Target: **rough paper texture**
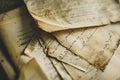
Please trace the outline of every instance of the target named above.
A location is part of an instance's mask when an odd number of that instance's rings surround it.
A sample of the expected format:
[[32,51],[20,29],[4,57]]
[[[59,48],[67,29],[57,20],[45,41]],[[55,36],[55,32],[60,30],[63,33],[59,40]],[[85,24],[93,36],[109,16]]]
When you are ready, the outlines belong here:
[[59,44],[60,43],[56,41],[53,37],[53,36],[45,32],[40,32],[40,37],[39,41],[40,41],[42,45],[43,43],[43,48],[44,46],[48,55],[57,59],[60,61],[61,61],[75,67],[83,71],[87,71],[86,70],[89,64],[88,62],[78,56],[77,56],[68,50],[64,47]]
[[[81,80],[119,80],[120,78],[120,70],[119,72],[120,62],[119,63],[120,59],[119,56],[120,58],[120,45],[115,52],[115,53],[106,67],[107,68],[103,71],[105,72],[102,72],[98,70],[97,71],[94,67],[91,71],[87,72],[84,76],[82,76]],[[115,74],[112,74],[113,73]]]
[[[74,80],[90,80],[91,77],[95,76],[95,74],[91,72],[94,72],[93,71],[93,70],[96,71],[98,70],[93,67],[89,65],[87,71],[85,72],[82,71],[77,69],[78,68],[75,68],[69,65],[63,63],[63,64],[65,68],[71,76],[73,79]],[[93,74],[90,74],[88,73],[90,72]],[[87,76],[86,77],[86,75],[87,75]]]
[[97,27],[93,28],[79,29],[77,29],[73,30],[61,31],[53,33],[53,34],[61,44],[67,48],[67,49],[71,51],[75,54],[83,58],[89,62],[91,64],[102,70],[104,70],[104,69],[106,65],[107,64],[114,53],[118,46],[120,41],[120,35],[117,34],[117,33],[107,29],[103,27],[101,27],[95,28]]
[[57,59],[50,58],[53,64],[60,75],[63,80],[72,80],[71,76],[70,76],[60,61],[56,60]]
[[24,0],[31,15],[38,21],[39,27],[46,31],[50,32],[55,31],[67,29],[74,28],[88,27],[97,26],[108,24],[112,23],[110,22],[115,22],[120,21],[120,13],[119,15],[120,9],[119,2],[116,0]]
[[[120,45],[115,52],[115,53],[111,59],[103,72],[99,70],[98,70],[95,68],[91,66],[89,66],[87,71],[85,72],[83,72],[79,70],[74,68],[74,67],[64,64],[62,65],[64,65],[66,69],[69,73],[73,79],[74,80],[119,80],[120,78],[120,70],[119,72],[120,62],[119,63],[120,59],[119,56],[120,58]],[[113,73],[115,74],[112,74]]]
[[[23,66],[20,72],[20,76],[19,76],[18,80],[48,80],[48,79],[45,74],[41,68],[38,64],[36,60],[34,59],[31,60],[26,64]],[[32,65],[32,66],[31,67],[31,65]]]
[[[38,64],[41,68],[45,74],[48,79],[49,80],[61,80],[58,74],[50,60],[46,55],[43,50],[43,49],[39,43],[39,41],[35,39],[33,39],[25,50],[25,54],[32,58],[35,58],[38,63]],[[30,48],[34,47],[33,48],[33,49]]]
[[[106,68],[104,68],[104,71],[100,71],[101,67],[100,65],[100,69],[96,69],[95,66],[89,65],[91,64],[87,65],[86,71],[81,70],[73,66],[69,65],[65,63],[61,60],[60,60],[56,61],[56,60],[48,57],[53,57],[53,56],[46,56],[46,58],[45,58],[43,54],[42,56],[41,53],[45,54],[45,53],[49,54],[47,50],[48,49],[49,49],[52,44],[53,46],[54,38],[50,35],[52,34],[48,34],[44,32],[40,32],[39,37],[38,36],[40,44],[37,43],[39,42],[35,40],[37,39],[35,39],[30,42],[34,42],[29,44],[25,51],[26,55],[28,55],[30,57],[35,57],[38,61],[39,65],[40,64],[42,60],[39,59],[43,59],[43,64],[47,64],[45,59],[49,58],[53,64],[55,69],[57,70],[60,75],[62,79],[69,79],[70,77],[74,80],[118,80],[120,79],[120,75],[118,74],[120,74],[119,69],[120,66],[119,62],[120,58],[119,59],[120,53],[119,55],[120,51],[120,46],[118,46],[116,48],[116,50],[115,50],[113,55],[110,60],[106,66]],[[57,54],[58,53],[54,54],[54,56],[56,55],[56,57],[54,57],[54,58],[58,59],[57,58],[58,55]],[[108,31],[114,33],[114,37],[115,36],[118,34],[111,31]],[[74,61],[74,57],[70,58]],[[60,52],[61,50],[62,49],[64,50],[62,47],[61,49],[59,49]],[[47,72],[46,70],[46,74],[48,72],[49,74],[49,70]],[[71,75],[68,78],[68,74]],[[65,71],[69,72],[68,73],[67,75],[67,73]],[[54,48],[57,50],[55,46]],[[43,67],[49,66],[47,65]],[[112,73],[114,72],[114,74],[110,74]],[[112,38],[111,41],[113,41]],[[60,53],[57,51],[55,52],[57,52]],[[62,65],[61,62],[61,61],[62,61]],[[57,42],[56,44],[58,44]],[[114,44],[113,42],[112,44]],[[119,45],[119,43],[117,44]],[[39,45],[39,49],[38,47]],[[40,47],[41,45],[41,49]],[[41,55],[41,57],[39,56]],[[50,63],[49,65],[51,65]],[[44,70],[43,68],[42,70]],[[104,37],[105,39],[105,36]],[[97,46],[96,47],[97,49]],[[69,58],[69,55],[68,56]]]

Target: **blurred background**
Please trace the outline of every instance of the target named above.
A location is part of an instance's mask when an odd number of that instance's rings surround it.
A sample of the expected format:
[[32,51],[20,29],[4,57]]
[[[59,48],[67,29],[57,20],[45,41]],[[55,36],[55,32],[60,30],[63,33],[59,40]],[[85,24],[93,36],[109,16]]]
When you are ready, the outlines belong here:
[[11,10],[22,5],[24,5],[23,0],[0,0],[0,14],[7,11]]
[[[2,14],[3,13],[11,10],[21,6],[25,4],[24,3],[23,0],[0,0],[0,14]],[[10,61],[8,53],[1,39],[0,37],[0,53],[3,53],[10,63],[13,64],[11,60]],[[0,62],[0,80],[9,80],[7,75],[4,70],[4,69],[1,64],[2,63],[2,59]],[[16,70],[16,69],[14,65],[12,65],[15,70]],[[16,72],[17,72],[18,71],[16,71]]]

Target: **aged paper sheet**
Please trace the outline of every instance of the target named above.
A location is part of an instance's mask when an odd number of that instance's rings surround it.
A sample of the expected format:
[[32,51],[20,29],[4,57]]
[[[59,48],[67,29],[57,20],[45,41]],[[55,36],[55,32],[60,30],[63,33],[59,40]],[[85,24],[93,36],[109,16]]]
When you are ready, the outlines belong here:
[[[64,51],[65,50],[63,46],[63,48],[58,48],[62,46],[60,45],[56,48],[55,44],[56,45],[62,41],[60,41],[57,43],[52,35],[47,33],[43,31],[40,31],[37,39],[33,39],[26,49],[25,51],[26,55],[27,55],[32,58],[33,56],[37,61],[39,65],[41,61],[43,61],[43,64],[42,65],[46,63],[47,64],[45,59],[48,58],[52,63],[52,64],[57,71],[60,75],[63,78],[61,79],[65,79],[68,80],[72,78],[74,80],[111,80],[109,79],[115,80],[119,80],[120,78],[119,73],[120,75],[119,68],[120,66],[119,61],[120,46],[118,46],[117,45],[115,52],[114,50],[114,54],[110,57],[110,59],[105,66],[104,71],[101,71],[101,66],[99,67],[100,69],[96,68],[96,65],[93,66],[89,64],[87,65],[86,66],[85,71],[81,69],[77,68],[74,66],[69,64],[64,61],[63,62],[64,58],[64,57],[62,57],[64,53],[65,52],[61,52],[61,54],[58,53],[62,50]],[[74,62],[74,61],[78,63],[79,63],[79,60],[75,60],[73,55],[73,57],[68,56],[71,54],[68,55],[64,55],[67,56],[69,58],[71,58],[72,62]],[[115,33],[114,34],[116,40],[118,35],[117,33],[110,30],[106,29],[107,27],[103,29],[107,30],[109,32]],[[54,54],[52,51],[51,53],[48,51],[53,49],[55,50]],[[58,58],[56,57],[61,56],[61,58],[63,58],[63,60],[61,60]],[[41,55],[42,54],[46,54],[46,55],[48,54],[49,56],[44,57],[44,55]],[[113,43],[112,41],[115,41],[111,38],[112,46],[115,42]],[[53,45],[55,46],[52,48],[51,48],[52,44]],[[38,38],[40,43],[38,45]],[[84,66],[86,64],[80,63]],[[54,60],[57,59],[58,59],[58,61]],[[109,59],[109,55],[108,53],[108,57]],[[66,60],[70,60],[70,59],[66,59]],[[97,68],[99,65],[101,64],[97,65]],[[110,74],[112,73],[114,72],[114,74]],[[40,59],[44,58],[43,60]],[[104,38],[106,38],[105,35]],[[53,59],[54,56],[55,59]],[[60,38],[62,39],[61,36]],[[70,50],[69,48],[68,51]],[[92,29],[94,29],[93,27]],[[117,44],[119,45],[119,43]],[[39,49],[38,47],[39,45]],[[41,45],[41,49],[40,47]],[[41,56],[40,58],[40,54]],[[106,56],[105,58],[107,58]],[[62,61],[62,65],[61,63]],[[51,65],[50,63],[49,65]],[[44,70],[43,68],[42,70]],[[49,72],[48,70],[47,72]],[[45,71],[44,73],[46,73]],[[78,31],[79,33],[79,30]],[[97,46],[96,47],[97,49]],[[94,58],[93,59],[94,61]],[[89,60],[88,61],[89,63]],[[66,73],[67,72],[69,73]]]
[[32,41],[31,42],[25,50],[25,54],[32,58],[35,58],[38,63],[38,64],[41,68],[45,74],[48,79],[49,80],[61,80],[57,72],[52,64],[50,60],[46,55],[43,50],[43,49],[40,45],[38,40],[35,39]]
[[57,41],[53,36],[45,32],[41,31],[39,33],[40,38],[39,41],[42,42],[40,43],[44,45],[42,46],[46,48],[45,49],[48,55],[57,59],[58,60],[68,64],[79,69],[83,71],[87,71],[86,70],[89,64],[88,62],[78,56],[77,56],[73,53],[65,48],[66,47],[60,46],[62,45],[58,42]]
[[[23,66],[20,72],[20,76],[19,76],[18,80],[48,80],[48,79],[45,74],[41,68],[38,64],[36,60],[35,59],[31,59],[28,63]],[[32,65],[32,66],[31,67],[31,65]]]
[[105,67],[111,58],[118,46],[120,41],[120,35],[114,31],[109,30],[103,27],[96,27],[92,28],[78,29],[71,30],[61,31],[53,33],[53,34],[61,44],[67,48],[67,49],[71,51],[75,54],[83,58],[89,62],[91,64],[102,70],[104,70]]
[[66,69],[70,74],[73,79],[74,80],[119,80],[120,78],[120,70],[119,72],[120,62],[119,63],[120,59],[119,56],[120,58],[120,46],[119,46],[112,57],[105,69],[104,71],[99,70],[92,66],[89,66],[87,71],[85,72],[83,72],[79,70],[74,68],[74,67],[64,64],[62,65],[64,65]]
[[50,32],[55,31],[67,29],[74,28],[88,27],[97,26],[108,24],[112,23],[110,22],[115,22],[120,21],[120,13],[119,15],[120,9],[119,2],[116,0],[24,0],[31,15],[38,21],[39,27],[46,31]]
[[[47,69],[45,70],[45,68],[46,66],[50,66],[51,64],[49,63],[49,64],[47,64],[49,61],[45,59],[49,59],[53,64],[54,67],[60,75],[62,79],[64,79],[64,80],[72,80],[73,79],[73,80],[80,79],[80,76],[83,76],[82,74],[84,74],[84,70],[78,68],[76,68],[75,67],[67,64],[62,63],[64,62],[64,59],[63,62],[61,63],[62,60],[59,60],[59,59],[57,60],[52,58],[54,56],[47,56],[45,57],[46,51],[44,51],[45,48],[44,48],[43,43],[41,42],[41,40],[45,40],[45,39],[39,39],[40,43],[41,43],[41,47],[40,47],[40,44],[38,43],[38,39],[36,37],[33,37],[33,39],[31,40],[31,42],[29,43],[28,47],[25,50],[25,54],[28,55],[29,57],[34,58],[36,59],[39,65],[41,65],[41,67],[43,71],[45,74],[49,74],[49,71],[51,71],[52,69],[49,70],[49,69]],[[76,64],[78,63],[81,64],[80,67],[86,67],[86,69],[85,72],[87,73],[88,71],[90,71],[90,70],[95,67],[92,67],[91,65],[88,64],[87,62],[87,65],[82,63],[86,61],[81,61],[81,60],[79,60],[78,56],[77,59],[76,58],[74,59],[74,56],[72,56],[71,57],[69,55],[72,55],[68,53],[68,55],[65,55],[66,56],[66,58],[68,57],[68,59],[65,59],[65,60],[70,60],[71,62],[74,62],[74,63],[77,62]],[[56,52],[60,52],[58,51],[59,49],[60,51],[63,50],[64,51],[64,48],[62,48],[60,49],[59,47],[58,50],[56,49]],[[47,42],[48,39],[47,38],[51,38],[51,37],[47,37],[47,36],[45,36],[43,38],[46,38],[47,39],[46,41]],[[59,54],[57,55],[57,53],[55,55],[60,56]],[[65,54],[61,52],[61,54]],[[47,65],[44,65],[44,64],[47,64]],[[44,65],[44,68],[42,67]],[[43,33],[44,36],[45,34]],[[42,34],[40,34],[41,36]],[[48,52],[48,54],[50,53]],[[55,46],[55,43],[54,46]],[[75,73],[72,73],[75,72]],[[53,45],[53,43],[52,44]],[[65,58],[63,57],[63,58]],[[66,67],[64,68],[64,67]],[[71,67],[73,67],[71,68]],[[69,74],[71,74],[69,75]],[[48,77],[48,75],[47,76]],[[39,38],[39,37],[38,37]],[[50,42],[49,43],[50,43]],[[45,44],[44,44],[45,45]],[[39,46],[39,47],[38,47]],[[67,53],[66,53],[67,54]],[[61,57],[62,57],[62,56]],[[56,58],[56,57],[55,57]],[[71,59],[71,60],[70,59]],[[66,63],[66,62],[65,63]],[[87,67],[86,66],[87,66]],[[70,68],[69,68],[70,67]],[[66,71],[67,70],[67,71]],[[80,73],[81,73],[81,74]],[[93,75],[92,76],[93,76]]]
[[120,22],[112,24],[105,26],[105,27],[112,31],[117,32],[119,35],[120,33]]
[[82,77],[80,80],[119,80],[120,78],[120,73],[119,69],[120,65],[120,57],[119,59],[120,55],[120,45],[115,52],[115,54],[114,54],[106,67],[106,69],[102,72],[98,70],[97,70],[94,68],[90,71],[84,74],[86,75],[83,76]]
[[[97,71],[97,68],[96,70],[93,66],[89,65],[87,71],[85,72],[82,71],[77,69],[78,68],[75,68],[69,65],[63,63],[64,66],[73,79],[74,80],[90,80],[91,77],[95,77],[95,73],[94,73],[91,72]],[[92,74],[89,74],[89,72],[93,73]],[[85,76],[85,79],[82,78],[84,78]],[[99,71],[100,70],[98,70],[98,71]],[[88,76],[86,76],[86,75],[87,75]]]
[[71,76],[70,76],[60,61],[56,60],[57,59],[50,58],[54,66],[62,78],[64,80],[72,80]]
[[[99,70],[98,70],[95,68],[91,67],[91,69],[89,66],[89,70],[87,72],[83,73],[81,71],[81,77],[77,80],[119,80],[120,78],[120,71],[119,70],[120,64],[119,60],[120,61],[119,55],[120,57],[120,45],[117,50],[116,49],[115,53],[108,64],[103,72]],[[72,74],[73,72],[79,72],[80,75],[80,71],[77,71],[71,68],[74,68],[69,66],[67,67],[66,65],[66,68],[71,74],[71,77],[72,75],[75,79],[76,77],[75,76],[77,75]],[[112,74],[113,73],[115,74]]]

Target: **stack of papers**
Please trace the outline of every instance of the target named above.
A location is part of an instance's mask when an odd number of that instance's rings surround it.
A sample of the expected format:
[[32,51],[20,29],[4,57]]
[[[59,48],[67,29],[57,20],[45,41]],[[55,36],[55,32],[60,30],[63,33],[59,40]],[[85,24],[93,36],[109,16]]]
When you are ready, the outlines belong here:
[[120,6],[119,1],[113,0],[56,0],[24,0],[25,3],[29,12],[27,12],[26,8],[22,7],[0,15],[0,35],[8,49],[10,56],[17,67],[19,72],[20,72],[18,80],[75,80],[120,80],[120,74],[119,70],[120,64],[120,12]]

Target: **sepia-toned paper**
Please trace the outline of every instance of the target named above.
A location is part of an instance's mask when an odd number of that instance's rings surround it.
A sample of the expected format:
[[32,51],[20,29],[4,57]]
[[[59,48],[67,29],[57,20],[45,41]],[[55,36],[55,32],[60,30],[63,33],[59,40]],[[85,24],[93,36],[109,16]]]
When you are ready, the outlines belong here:
[[120,78],[120,73],[119,69],[120,65],[120,57],[119,59],[120,55],[120,46],[119,46],[112,57],[105,69],[104,71],[99,70],[92,66],[89,66],[87,71],[85,72],[79,71],[81,70],[76,69],[73,67],[66,64],[62,64],[64,65],[66,69],[70,74],[73,79],[74,80],[119,80]]
[[[20,72],[20,74],[18,80],[48,80],[48,79],[43,71],[40,66],[39,66],[37,61],[35,60],[37,59],[32,58],[34,59],[31,59],[28,63],[23,66]],[[32,66],[31,67],[31,65],[32,65]]]
[[[35,58],[39,66],[40,66],[42,70],[45,74],[48,79],[49,80],[61,80],[61,79],[54,67],[50,60],[46,55],[43,50],[43,49],[39,43],[39,41],[35,39],[33,39],[25,50],[25,54],[32,58]],[[33,50],[32,48],[33,46]]]
[[39,36],[40,36],[39,40],[43,46],[43,48],[44,46],[47,53],[50,57],[53,57],[60,61],[61,61],[70,65],[79,69],[83,71],[87,71],[86,70],[89,64],[88,62],[78,56],[75,55],[75,54],[68,50],[60,44],[59,45],[59,41],[58,43],[56,39],[55,41],[55,38],[51,35],[45,32],[41,31],[40,33],[39,31]]
[[82,77],[80,80],[119,80],[120,78],[120,73],[119,69],[120,65],[120,57],[119,59],[120,55],[120,45],[115,52],[113,56],[106,67],[104,71],[102,72],[98,70],[97,70],[94,68],[83,76]]
[[[96,71],[98,70],[93,67],[89,65],[87,71],[85,72],[82,71],[69,65],[63,63],[63,64],[65,68],[71,76],[73,79],[74,80],[90,80],[91,77],[95,77],[95,73],[92,72]],[[89,74],[90,71],[92,74]]]
[[120,34],[120,22],[112,24],[105,26],[105,27],[112,31],[116,32],[116,33]]
[[[44,56],[43,55],[41,55],[41,57],[43,57],[44,59],[49,59],[52,63],[57,72],[57,71],[63,80],[72,80],[72,78],[70,77],[70,75],[67,73],[67,71],[64,69],[63,65],[61,64],[62,63],[55,59],[49,57],[44,57],[46,55],[46,53],[42,52],[42,54],[44,53]],[[40,55],[39,54],[41,54],[41,51],[39,50],[39,53],[37,54],[37,52],[36,53],[34,53],[35,50],[34,49],[36,49],[35,45],[40,45],[40,44],[38,44],[38,40],[36,36],[34,37],[33,38],[25,50],[25,54],[28,55],[29,57],[34,57],[36,60],[41,61],[42,58],[41,59],[39,59],[40,58]],[[43,60],[43,63],[45,62],[46,64],[47,60]],[[42,63],[40,65],[44,65]],[[40,48],[43,49],[43,47]],[[48,65],[50,65],[49,63]],[[38,48],[37,48],[38,49]],[[36,56],[35,55],[36,55]],[[39,55],[39,56],[38,56]],[[36,58],[37,58],[37,59]],[[47,66],[47,65],[46,65]],[[47,72],[48,72],[48,71]],[[46,72],[45,73],[46,73]]]
[[48,32],[50,32],[62,30],[74,28],[89,27],[98,26],[102,25],[109,24],[112,22],[116,22],[120,21],[120,13],[119,15],[120,9],[119,2],[116,0],[24,0],[28,9],[30,13],[37,21],[39,25],[39,27]]
[[120,39],[120,35],[117,33],[113,31],[107,29],[103,27],[95,27],[93,28],[77,29],[71,30],[61,31],[53,33],[53,34],[61,44],[67,48],[67,49],[71,51],[75,54],[83,58],[91,64],[102,70],[104,70],[105,67],[111,58],[117,48],[119,44]]
[[[67,64],[63,61],[58,59],[57,63],[55,60],[54,63],[52,57],[56,58],[57,60],[57,57],[53,57],[56,55],[57,56],[58,54],[57,53],[59,53],[62,49],[64,52],[64,48],[60,48],[56,47],[60,50],[58,50],[56,54],[54,54],[54,56],[45,56],[50,59],[50,60],[53,64],[54,68],[58,71],[59,75],[62,71],[63,72],[63,68],[61,69],[60,69],[61,64],[60,64],[62,61],[62,64],[65,69],[73,80],[111,80],[109,79],[114,80],[119,80],[120,78],[119,73],[120,75],[119,70],[119,65],[120,67],[119,61],[119,57],[120,49],[119,42],[118,44],[115,51],[114,52],[110,58],[110,59],[105,66],[104,70],[100,70],[101,68],[101,66],[97,65],[97,69],[95,64],[94,66],[93,64],[93,66],[89,64],[85,70],[85,71],[81,69],[79,69],[71,65]],[[38,37],[40,44],[39,44],[38,44],[38,40],[34,39],[33,39],[32,43],[29,44],[25,51],[26,55],[30,56],[28,57],[32,57],[34,56],[38,61],[39,65],[42,60],[38,60],[38,59],[42,59],[42,58],[46,59],[44,58],[43,54],[41,57],[38,55],[42,54],[40,52],[40,48],[35,47],[36,44],[36,46],[40,45],[39,46],[41,45],[42,51],[43,49],[44,54],[49,54],[47,50],[48,48],[50,50],[55,49],[57,48],[53,47],[55,48],[50,48],[51,44],[52,46],[54,41],[55,42],[54,40],[53,42],[54,38],[51,34],[49,34],[43,31],[39,31],[41,32],[39,33]],[[107,30],[106,31],[114,33],[114,36],[118,36],[117,32],[113,32],[112,30],[108,30],[107,27],[103,29]],[[69,57],[69,55],[65,55],[70,58],[71,58],[74,62],[74,57]],[[62,74],[61,75],[62,79],[65,79]],[[65,77],[69,77],[65,76],[66,74],[67,73],[63,73]],[[42,63],[44,64],[47,62],[45,61]],[[49,74],[49,69],[46,73],[48,72]],[[55,44],[58,44],[57,41]],[[114,72],[114,74],[110,74],[112,73]],[[60,42],[62,41],[57,40]],[[76,62],[78,63],[78,61],[75,61]],[[30,44],[31,46],[31,47],[29,46]],[[39,53],[37,51],[38,49]],[[70,50],[69,48],[68,51]],[[89,62],[88,59],[87,61]],[[72,31],[74,31],[73,29]],[[51,65],[50,63],[49,65]],[[43,68],[42,70],[44,70]],[[79,33],[79,30],[78,31]],[[105,39],[105,36],[104,37]]]
[[83,71],[86,71],[87,67],[88,67],[89,63],[85,61],[85,60],[80,58],[80,57],[75,55],[66,49],[56,42],[53,42],[49,47],[48,51],[48,55],[52,57],[54,57],[61,61],[66,63],[79,69]]
[[70,76],[60,61],[56,60],[57,59],[50,58],[54,66],[60,75],[63,80],[72,80],[71,76]]

